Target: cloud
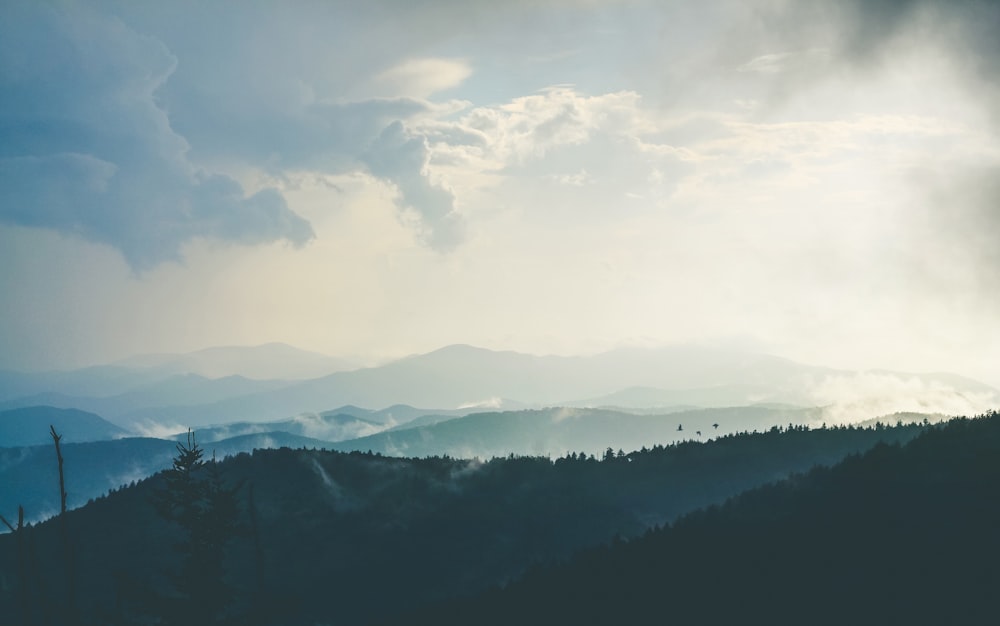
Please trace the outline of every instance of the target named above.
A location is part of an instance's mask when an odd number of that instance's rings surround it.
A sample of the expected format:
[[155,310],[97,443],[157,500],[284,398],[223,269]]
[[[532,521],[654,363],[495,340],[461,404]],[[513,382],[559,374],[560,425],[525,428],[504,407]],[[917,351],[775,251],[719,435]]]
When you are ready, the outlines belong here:
[[430,179],[427,170],[430,151],[427,140],[406,130],[401,122],[396,121],[385,128],[364,155],[363,160],[374,175],[392,182],[399,192],[397,203],[401,210],[412,209],[416,214],[418,227],[422,240],[433,249],[443,252],[453,250],[464,239],[464,222],[460,214],[456,212],[452,193],[441,185],[433,183]]
[[[853,75],[881,71],[892,80],[891,66],[898,67],[896,77],[910,71],[912,81],[897,107],[913,108],[922,104],[936,110],[939,120],[928,119],[943,131],[961,117],[970,120],[961,144],[935,140],[933,158],[915,159],[913,150],[908,156],[909,168],[902,175],[909,206],[900,212],[897,238],[906,245],[885,245],[905,267],[905,281],[937,296],[948,294],[958,306],[1000,305],[995,295],[1000,284],[1000,255],[991,234],[1000,231],[1000,184],[1000,157],[994,148],[1000,133],[1000,36],[1000,3],[975,0],[940,2],[929,0],[896,0],[880,2],[851,1],[834,3],[818,1],[773,4],[766,20],[774,26],[771,33],[781,45],[823,45],[831,60],[825,71],[807,80],[801,75],[783,86],[790,90],[803,89],[821,79],[833,79],[845,71]],[[948,80],[944,89],[930,77]],[[979,110],[975,117],[958,104]],[[804,24],[800,29],[788,28],[793,24]],[[909,59],[909,69],[901,60]]]
[[335,481],[315,457],[310,457],[309,460],[310,465],[315,474],[319,477],[329,496],[334,507],[339,510],[346,511],[354,510],[360,507],[361,503],[358,499],[344,489],[345,488]]
[[472,70],[468,63],[461,60],[437,58],[418,58],[407,60],[375,76],[371,81],[376,92],[384,91],[384,95],[398,96],[402,95],[425,98],[437,92],[456,87],[472,74]]
[[153,420],[147,420],[143,422],[136,422],[129,425],[131,429],[141,437],[148,437],[160,439],[171,439],[180,434],[187,432],[188,427],[179,424],[166,422],[160,422]]
[[502,398],[494,396],[483,400],[461,404],[456,408],[460,409],[498,409],[502,408],[503,404]]
[[825,62],[829,57],[829,51],[823,48],[819,48],[796,52],[785,52],[764,54],[756,57],[736,69],[740,72],[749,72],[768,75],[781,73],[795,70],[814,69],[816,65]]
[[[991,162],[967,163],[944,162],[912,171],[913,203],[911,213],[915,224],[905,231],[909,266],[913,269],[909,278],[915,283],[922,284],[940,294],[949,294],[956,305],[975,307],[986,305],[1000,308],[1000,250],[995,240],[1000,228],[1000,158]],[[968,297],[957,299],[962,293]]]
[[356,420],[343,423],[334,418],[326,418],[321,415],[313,413],[303,413],[291,419],[293,424],[297,425],[301,434],[307,437],[329,441],[340,441],[372,435],[382,431],[385,427],[367,422],[363,420]]
[[981,413],[994,407],[999,399],[996,394],[986,390],[973,391],[958,389],[944,382],[917,377],[875,372],[863,372],[849,375],[830,375],[813,382],[807,393],[816,405],[824,407],[823,416],[816,420],[834,424],[848,424],[902,412],[954,415],[972,415]]
[[314,237],[310,224],[288,209],[280,192],[271,188],[248,194],[233,177],[201,170],[187,159],[187,141],[173,131],[166,111],[158,103],[156,93],[175,69],[177,61],[160,41],[135,33],[121,21],[70,8],[64,14],[44,5],[17,6],[17,19],[5,19],[0,27],[0,78],[5,102],[0,129],[0,221],[76,235],[118,248],[132,267],[141,271],[167,260],[180,260],[183,244],[201,236],[248,245],[284,239],[299,247]]
[[934,0],[888,0],[877,2],[854,0],[832,3],[821,0],[790,2],[774,2],[760,11],[757,23],[764,24],[768,36],[764,39],[773,46],[775,41],[793,45],[800,49],[820,49],[835,60],[860,69],[869,69],[885,60],[886,55],[898,44],[926,47],[938,46],[948,55],[960,60],[959,67],[972,70],[982,78],[995,82],[1000,72],[1000,41],[995,35],[1000,23],[1000,4],[986,0],[963,0],[952,2],[941,2]]

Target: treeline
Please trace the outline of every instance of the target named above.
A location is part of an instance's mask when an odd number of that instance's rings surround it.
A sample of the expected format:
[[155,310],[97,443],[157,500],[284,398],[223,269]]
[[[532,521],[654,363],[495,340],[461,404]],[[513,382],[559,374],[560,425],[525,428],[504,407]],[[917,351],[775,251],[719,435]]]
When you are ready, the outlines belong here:
[[[216,489],[232,493],[233,520],[221,548],[210,561],[227,596],[202,623],[223,622],[273,624],[359,623],[387,617],[390,613],[474,593],[523,574],[530,566],[549,564],[617,537],[632,538],[697,508],[716,503],[745,490],[868,449],[878,443],[899,444],[932,427],[925,424],[881,426],[866,428],[781,428],[631,452],[607,450],[601,460],[577,453],[553,460],[545,457],[508,457],[483,461],[442,457],[399,459],[372,454],[280,449],[243,454],[206,467],[215,473]],[[190,530],[157,510],[155,494],[168,490],[171,474],[161,474],[66,514],[66,522],[76,540],[76,624],[157,623],[153,602],[184,603],[176,577],[191,561]],[[32,606],[52,602],[61,588],[58,526],[47,522],[16,533],[31,547]],[[17,605],[17,544],[11,534],[0,536],[0,612]],[[72,489],[72,467],[67,467],[67,489]]]
[[906,445],[880,443],[864,455],[853,455],[832,468],[818,468],[790,480],[749,491],[723,504],[695,512],[637,538],[586,551],[564,565],[535,568],[517,581],[474,598],[408,614],[386,624],[520,624],[985,624],[996,622],[996,591],[1000,582],[1000,414],[992,412],[975,419],[959,419],[931,429]]

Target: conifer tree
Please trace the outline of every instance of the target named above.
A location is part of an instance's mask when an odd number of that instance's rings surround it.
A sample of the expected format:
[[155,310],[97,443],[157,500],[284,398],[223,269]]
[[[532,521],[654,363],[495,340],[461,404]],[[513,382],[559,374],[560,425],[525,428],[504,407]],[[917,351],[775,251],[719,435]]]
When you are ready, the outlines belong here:
[[157,492],[154,502],[159,515],[181,527],[184,536],[175,546],[181,557],[180,571],[172,578],[178,601],[171,603],[178,615],[168,617],[168,623],[190,623],[191,611],[197,611],[204,623],[211,623],[220,617],[232,598],[232,590],[225,582],[224,558],[226,545],[237,533],[239,508],[236,496],[237,488],[226,487],[214,458],[208,463],[203,458],[204,452],[196,442],[193,433],[189,430],[186,443],[177,443],[177,454],[170,469],[164,473],[165,488]]

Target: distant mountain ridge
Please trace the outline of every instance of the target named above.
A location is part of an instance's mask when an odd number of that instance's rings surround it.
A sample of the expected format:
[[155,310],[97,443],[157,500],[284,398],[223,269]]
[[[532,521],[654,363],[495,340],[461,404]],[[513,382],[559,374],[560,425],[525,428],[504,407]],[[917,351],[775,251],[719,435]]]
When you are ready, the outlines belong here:
[[94,414],[74,409],[64,409],[47,406],[35,406],[15,409],[0,412],[0,447],[21,447],[47,444],[52,441],[49,428],[54,427],[65,443],[77,443],[113,439],[128,436],[129,432]]
[[[140,429],[149,424],[199,427],[238,421],[275,421],[306,413],[319,413],[340,405],[377,406],[403,405],[480,410],[557,406],[638,408],[687,406],[716,407],[774,403],[816,407],[843,403],[846,408],[836,420],[860,420],[898,411],[935,412],[950,414],[975,413],[1000,403],[1000,392],[984,384],[953,374],[913,374],[886,372],[855,372],[801,364],[776,356],[685,346],[650,349],[628,348],[587,356],[539,356],[456,345],[374,367],[344,371],[302,381],[255,380],[231,377],[211,381],[191,375],[136,384],[121,394],[100,399],[52,395],[20,397],[0,404],[9,408],[43,401],[58,406],[75,406],[94,410],[126,427]],[[110,370],[121,380],[121,370]]]
[[209,378],[236,376],[257,380],[292,380],[316,378],[340,371],[354,369],[356,365],[346,360],[311,351],[301,349],[282,343],[274,342],[255,346],[224,346],[207,348],[189,353],[166,353],[138,355],[113,363],[118,366],[145,368],[171,375],[182,374],[195,374]]
[[402,426],[360,438],[332,443],[331,449],[346,451],[371,451],[390,456],[417,457],[446,455],[457,458],[477,457],[483,459],[506,456],[510,454],[559,457],[572,452],[582,452],[600,457],[607,448],[629,450],[688,441],[703,441],[743,431],[765,430],[778,425],[817,423],[822,414],[822,409],[779,409],[763,407],[738,407],[688,410],[664,414],[635,414],[605,409],[555,407],[543,409],[501,412],[480,412],[461,417],[427,415]]
[[141,391],[177,377],[191,377],[199,379],[243,378],[253,382],[301,380],[315,378],[356,367],[352,362],[278,343],[270,343],[257,346],[214,347],[189,353],[139,355],[105,365],[90,366],[78,369],[25,372],[0,369],[0,402],[42,394],[55,394],[72,397],[103,398]]
[[[810,406],[816,405],[815,390],[831,379],[849,380],[858,373],[798,364],[778,357],[685,347],[657,349],[626,349],[585,357],[535,356],[511,352],[497,352],[459,345],[405,358],[382,366],[332,374],[279,389],[229,399],[172,414],[170,418],[205,419],[221,422],[242,419],[252,421],[270,419],[306,412],[317,412],[336,405],[383,406],[396,403],[447,408],[479,404],[497,398],[510,398],[529,406],[548,406],[572,403],[574,398],[598,398],[632,387],[658,388],[675,397],[663,399],[666,404],[695,404],[689,400],[698,399],[703,406],[731,406],[770,402]],[[951,401],[949,413],[973,412],[992,405],[998,392],[983,384],[953,376],[945,383],[936,383],[931,375],[894,374],[900,381],[914,381],[917,387],[927,387]],[[880,405],[878,412],[858,416],[858,420],[900,409]],[[907,398],[919,395],[920,389],[907,389]],[[714,389],[721,391],[716,402],[712,402]],[[154,419],[152,411],[142,417]]]

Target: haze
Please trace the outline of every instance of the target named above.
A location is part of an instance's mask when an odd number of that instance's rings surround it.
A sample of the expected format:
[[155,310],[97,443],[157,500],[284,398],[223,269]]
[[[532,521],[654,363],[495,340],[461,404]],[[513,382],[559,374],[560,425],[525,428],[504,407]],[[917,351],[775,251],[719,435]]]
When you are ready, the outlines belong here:
[[998,83],[1000,5],[990,2],[428,2],[142,3],[4,1],[0,16],[0,369],[51,369],[107,362],[138,354],[281,342],[367,364],[456,343],[539,354],[586,354],[619,346],[691,343],[741,347],[834,367],[960,372],[999,386],[1000,294],[1000,149]]

